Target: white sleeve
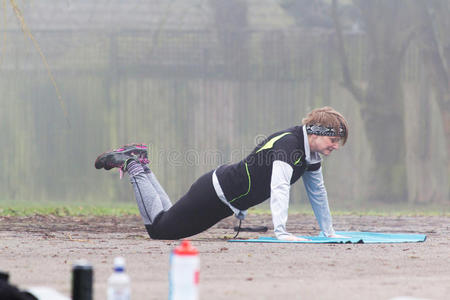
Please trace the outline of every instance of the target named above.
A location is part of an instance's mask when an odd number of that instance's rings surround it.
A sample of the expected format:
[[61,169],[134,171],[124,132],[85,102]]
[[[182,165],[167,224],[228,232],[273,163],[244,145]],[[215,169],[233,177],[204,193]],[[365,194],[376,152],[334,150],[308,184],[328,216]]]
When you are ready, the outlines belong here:
[[327,194],[324,183],[323,178],[322,172],[322,168],[317,169],[319,170],[313,171],[306,171],[302,176],[303,180],[308,196],[310,202],[317,220],[321,229],[323,233],[327,236],[333,235],[335,233],[333,228],[331,215],[330,213]]
[[289,199],[290,187],[291,178],[293,173],[293,169],[288,163],[281,161],[277,160],[273,162],[273,164],[270,189],[271,187],[270,205],[274,227],[274,233],[279,240],[292,235],[286,232],[286,224],[288,216]]

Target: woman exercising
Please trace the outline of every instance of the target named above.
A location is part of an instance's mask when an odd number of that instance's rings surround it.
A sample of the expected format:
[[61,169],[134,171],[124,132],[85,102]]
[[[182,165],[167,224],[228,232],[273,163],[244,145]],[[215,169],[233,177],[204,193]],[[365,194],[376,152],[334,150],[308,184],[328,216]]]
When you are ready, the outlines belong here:
[[333,229],[326,190],[323,181],[320,154],[327,156],[334,150],[338,149],[340,143],[345,144],[348,136],[348,123],[342,115],[329,106],[313,110],[302,121],[302,126],[297,126],[272,134],[262,142],[243,160],[234,164],[223,165],[201,176],[191,187],[187,193],[173,205],[168,196],[148,166],[147,146],[143,144],[132,144],[101,154],[95,161],[95,168],[108,170],[115,168],[128,173],[133,186],[138,207],[146,228],[152,239],[179,239],[197,234],[209,228],[221,220],[233,214],[240,220],[244,219],[247,209],[269,199],[275,235],[278,239],[298,241],[305,240],[285,231],[288,213],[290,186],[302,177],[312,207],[322,232],[328,237],[340,238]]

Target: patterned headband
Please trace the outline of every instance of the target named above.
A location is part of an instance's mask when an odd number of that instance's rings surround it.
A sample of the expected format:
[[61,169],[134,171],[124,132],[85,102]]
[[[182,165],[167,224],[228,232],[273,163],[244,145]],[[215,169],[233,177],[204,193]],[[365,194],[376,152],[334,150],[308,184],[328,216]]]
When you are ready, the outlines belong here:
[[341,126],[340,125],[339,133],[335,132],[334,128],[330,127],[326,127],[319,125],[306,125],[306,128],[307,134],[313,134],[321,136],[337,136],[344,137],[345,135],[345,127]]

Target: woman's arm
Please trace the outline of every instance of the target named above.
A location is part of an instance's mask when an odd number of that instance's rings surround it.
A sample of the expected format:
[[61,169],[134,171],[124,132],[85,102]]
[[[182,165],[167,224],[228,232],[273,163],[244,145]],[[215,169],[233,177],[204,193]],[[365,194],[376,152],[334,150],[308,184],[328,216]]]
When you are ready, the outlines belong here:
[[271,192],[270,205],[274,227],[274,232],[277,238],[281,239],[293,236],[286,231],[286,224],[288,215],[290,184],[291,176],[292,178],[293,168],[287,163],[282,161],[276,160],[273,164],[271,180]]
[[328,199],[326,189],[323,180],[322,170],[321,166],[318,170],[312,171],[307,171],[302,175],[303,180],[308,196],[310,202],[315,215],[321,229],[324,234],[328,237],[337,237],[333,228],[331,216],[328,203]]
[[289,199],[290,185],[293,169],[288,163],[278,160],[273,162],[271,181],[271,194],[270,205],[272,214],[272,218],[274,226],[274,232],[278,240],[302,241],[306,241],[307,239],[297,237],[291,234],[286,231],[286,224],[288,216]]

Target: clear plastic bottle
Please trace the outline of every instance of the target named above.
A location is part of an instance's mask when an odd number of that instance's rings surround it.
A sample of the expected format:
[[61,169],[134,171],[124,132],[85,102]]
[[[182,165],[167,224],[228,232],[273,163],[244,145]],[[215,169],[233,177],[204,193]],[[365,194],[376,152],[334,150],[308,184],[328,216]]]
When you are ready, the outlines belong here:
[[125,272],[125,259],[122,257],[116,257],[114,260],[114,270],[113,274],[109,277],[108,281],[107,290],[107,300],[130,300],[130,278]]
[[181,244],[172,251],[170,259],[169,288],[169,300],[198,300],[199,268],[199,259],[198,252],[187,240],[183,240]]

